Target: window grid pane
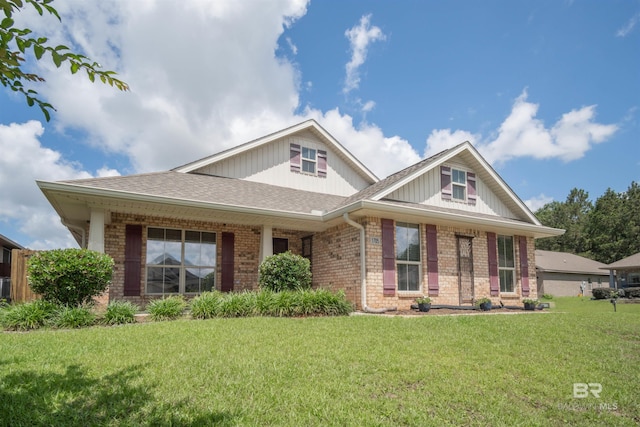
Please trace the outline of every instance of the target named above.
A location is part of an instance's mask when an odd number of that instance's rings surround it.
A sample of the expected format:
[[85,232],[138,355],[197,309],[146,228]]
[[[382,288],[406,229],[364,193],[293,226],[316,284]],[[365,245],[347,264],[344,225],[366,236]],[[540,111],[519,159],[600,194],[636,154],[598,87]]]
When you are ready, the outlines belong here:
[[147,236],[147,279],[146,290],[148,294],[198,293],[215,289],[216,245],[216,234],[210,232],[184,231],[184,241],[182,240],[183,230],[177,230],[153,228],[149,228]]

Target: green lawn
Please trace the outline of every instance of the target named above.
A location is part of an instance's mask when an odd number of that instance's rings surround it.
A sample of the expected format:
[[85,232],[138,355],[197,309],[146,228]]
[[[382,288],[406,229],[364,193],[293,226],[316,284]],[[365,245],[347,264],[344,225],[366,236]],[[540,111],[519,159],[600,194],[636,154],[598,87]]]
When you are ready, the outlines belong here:
[[[399,317],[357,316],[334,318],[265,318],[189,320],[76,330],[38,331],[26,333],[0,333],[0,425],[12,426],[119,425],[323,425],[367,426],[430,425],[546,425],[636,425],[640,423],[640,304],[619,305],[616,314],[610,302],[570,298],[554,300],[556,307],[549,313],[501,315]],[[601,383],[601,397],[573,398],[573,383]]]

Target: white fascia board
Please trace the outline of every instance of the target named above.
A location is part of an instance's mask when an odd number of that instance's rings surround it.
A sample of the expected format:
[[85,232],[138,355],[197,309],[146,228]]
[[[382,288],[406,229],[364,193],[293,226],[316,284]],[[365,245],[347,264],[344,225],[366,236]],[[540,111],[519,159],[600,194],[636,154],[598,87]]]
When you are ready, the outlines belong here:
[[322,222],[322,212],[315,212],[305,213],[249,207],[218,203],[206,202],[189,199],[181,199],[169,197],[158,196],[154,196],[138,193],[119,190],[110,190],[76,185],[72,184],[41,181],[36,181],[37,184],[51,203],[54,204],[52,200],[53,194],[48,194],[49,191],[55,192],[89,196],[111,198],[135,202],[158,203],[175,206],[212,209],[230,212],[235,212],[243,214],[266,215],[276,217],[315,221]]
[[564,234],[565,230],[526,223],[516,223],[498,218],[494,219],[492,218],[478,217],[463,214],[437,211],[413,207],[392,205],[382,202],[366,200],[364,201],[359,201],[335,211],[327,213],[324,217],[325,221],[339,217],[346,213],[354,213],[359,210],[363,210],[367,209],[378,212],[382,214],[387,213],[390,215],[410,215],[420,217],[430,218],[442,222],[463,224],[466,226],[476,226],[487,230],[498,228],[503,229],[507,229],[537,238],[558,236]]

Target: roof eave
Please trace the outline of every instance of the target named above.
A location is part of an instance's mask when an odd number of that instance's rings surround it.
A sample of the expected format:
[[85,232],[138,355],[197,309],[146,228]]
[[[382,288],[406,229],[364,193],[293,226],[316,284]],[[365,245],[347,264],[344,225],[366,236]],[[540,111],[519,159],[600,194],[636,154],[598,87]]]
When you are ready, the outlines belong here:
[[367,200],[361,200],[328,213],[324,217],[325,221],[339,217],[346,213],[354,214],[358,211],[368,210],[377,212],[382,215],[387,214],[390,216],[407,216],[428,218],[431,221],[437,224],[460,224],[466,226],[476,227],[485,230],[497,229],[508,230],[536,238],[541,238],[558,236],[564,234],[565,230],[553,228],[535,224],[523,223],[516,223],[498,218],[489,218],[472,216],[461,213],[454,213],[437,211],[428,209],[405,206],[393,206],[383,202]]

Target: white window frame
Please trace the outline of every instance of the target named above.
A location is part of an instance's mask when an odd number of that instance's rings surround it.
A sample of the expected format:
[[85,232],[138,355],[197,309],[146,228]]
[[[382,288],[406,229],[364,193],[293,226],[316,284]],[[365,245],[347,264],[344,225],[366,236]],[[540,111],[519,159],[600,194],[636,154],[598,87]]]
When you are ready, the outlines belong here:
[[[318,164],[317,163],[317,149],[301,146],[301,162],[300,169],[301,173],[313,175],[317,175]],[[309,171],[305,170],[305,163],[309,165],[309,164],[313,166],[313,171]],[[309,157],[310,152],[311,154],[312,152],[313,158]]]
[[[497,240],[496,244],[498,253],[497,255],[498,259],[498,270],[500,293],[504,293],[511,294],[515,293],[516,286],[515,247],[515,241],[514,236],[501,235],[497,235]],[[504,253],[505,257],[501,256],[500,252],[501,246],[501,241],[505,242],[505,239],[510,239],[511,243],[511,266],[507,265],[502,265],[504,264],[503,260],[506,260],[506,252]],[[511,290],[503,290],[503,275],[507,274],[511,275]],[[502,246],[504,246],[503,242]]]
[[[451,196],[452,200],[464,202],[468,201],[467,200],[467,172],[461,169],[453,168],[452,166],[451,171]],[[462,188],[463,198],[456,197],[456,188]],[[458,175],[462,175],[464,182],[457,182],[455,178]]]
[[[396,265],[397,289],[399,293],[417,293],[421,292],[422,286],[422,233],[420,224],[416,224],[403,222],[396,222],[395,225]],[[418,249],[419,253],[418,260],[414,261],[406,259],[398,259],[399,252],[398,249],[398,228],[407,228],[417,229],[418,233]],[[409,289],[409,282],[406,283],[407,289],[400,289],[399,270],[399,266],[407,266],[409,265],[414,265],[418,267],[417,289]]]
[[[179,229],[167,227],[147,227],[146,242],[147,242],[146,249],[145,258],[148,256],[149,229],[156,229],[164,230],[164,241],[166,242],[166,230],[179,231],[181,235],[180,263],[178,265],[164,264],[151,264],[147,258],[145,261],[145,295],[196,295],[201,292],[186,292],[186,275],[187,269],[199,268],[200,269],[211,269],[214,279],[212,290],[215,290],[216,283],[215,278],[217,271],[218,239],[217,233],[212,231],[195,230]],[[185,251],[186,243],[195,243],[186,241],[186,236],[188,232],[200,233],[200,244],[202,244],[202,233],[214,234],[215,254],[213,254],[213,259],[214,265],[185,265]],[[179,268],[178,292],[148,292],[149,268],[161,268]]]

